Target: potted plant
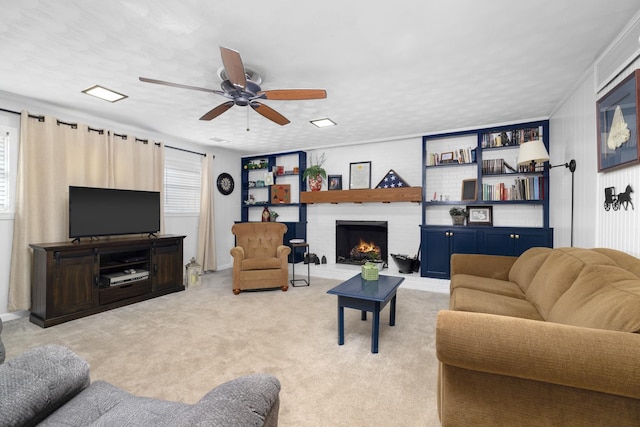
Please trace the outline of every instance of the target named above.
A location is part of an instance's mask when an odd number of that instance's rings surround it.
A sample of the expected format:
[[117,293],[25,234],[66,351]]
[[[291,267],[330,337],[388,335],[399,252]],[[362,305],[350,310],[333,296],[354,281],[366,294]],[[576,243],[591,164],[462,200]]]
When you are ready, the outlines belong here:
[[453,225],[464,225],[464,222],[467,214],[465,209],[464,208],[456,207],[452,207],[449,211],[450,216],[451,216],[453,221]]
[[311,191],[320,191],[322,186],[322,181],[324,177],[325,180],[327,176],[325,170],[322,166],[326,160],[324,152],[320,157],[316,157],[315,163],[313,160],[313,155],[310,156],[310,165],[305,170],[303,174],[303,179],[308,179],[309,185]]

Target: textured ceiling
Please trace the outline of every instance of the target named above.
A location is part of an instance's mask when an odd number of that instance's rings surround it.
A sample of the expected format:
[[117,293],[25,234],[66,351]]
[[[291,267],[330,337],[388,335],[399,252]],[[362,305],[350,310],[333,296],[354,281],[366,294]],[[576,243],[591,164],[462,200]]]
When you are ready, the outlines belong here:
[[[24,96],[60,109],[80,111],[138,129],[208,145],[252,154],[376,141],[473,126],[549,116],[602,51],[640,9],[640,0],[494,0],[418,1],[398,0],[387,2],[328,0],[312,3],[298,0],[248,1],[163,0],[0,0],[0,91]],[[218,95],[139,82],[139,76],[219,90],[220,45],[239,51],[245,64],[263,74],[262,89],[297,88],[325,88],[329,97],[318,101],[263,101],[292,121],[286,126],[276,125],[246,107],[235,106],[211,122],[197,120],[206,112],[226,99]],[[96,83],[128,95],[128,99],[112,104],[80,93]],[[308,121],[326,117],[333,119],[339,126],[319,130]]]

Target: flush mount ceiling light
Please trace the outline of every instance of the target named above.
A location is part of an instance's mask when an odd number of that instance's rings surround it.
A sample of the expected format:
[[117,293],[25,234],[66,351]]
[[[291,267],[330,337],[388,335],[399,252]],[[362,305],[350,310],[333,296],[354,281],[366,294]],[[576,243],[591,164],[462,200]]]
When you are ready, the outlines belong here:
[[309,122],[311,123],[317,127],[321,128],[325,127],[334,126],[337,124],[328,118],[322,118],[324,119],[313,120]]
[[88,88],[82,91],[83,93],[94,96],[112,103],[127,98],[127,96],[116,92],[98,85],[93,86]]

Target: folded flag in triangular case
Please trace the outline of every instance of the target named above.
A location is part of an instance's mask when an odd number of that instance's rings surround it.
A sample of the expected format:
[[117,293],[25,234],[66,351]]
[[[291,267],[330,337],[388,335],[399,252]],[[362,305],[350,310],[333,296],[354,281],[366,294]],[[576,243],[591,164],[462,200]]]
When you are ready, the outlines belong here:
[[380,182],[375,188],[391,188],[406,187],[410,187],[392,168]]

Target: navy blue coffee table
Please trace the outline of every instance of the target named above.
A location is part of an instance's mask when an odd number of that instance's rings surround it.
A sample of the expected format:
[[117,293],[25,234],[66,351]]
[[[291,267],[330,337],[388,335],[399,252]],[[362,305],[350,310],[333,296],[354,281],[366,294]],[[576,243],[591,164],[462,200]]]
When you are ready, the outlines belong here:
[[379,275],[379,279],[370,281],[362,279],[361,275],[358,274],[327,292],[338,296],[338,345],[344,345],[344,307],[362,310],[361,319],[366,320],[366,311],[373,312],[372,339],[371,353],[378,353],[378,343],[379,333],[380,311],[391,301],[389,326],[395,326],[396,298],[396,291],[405,278],[399,277]]

